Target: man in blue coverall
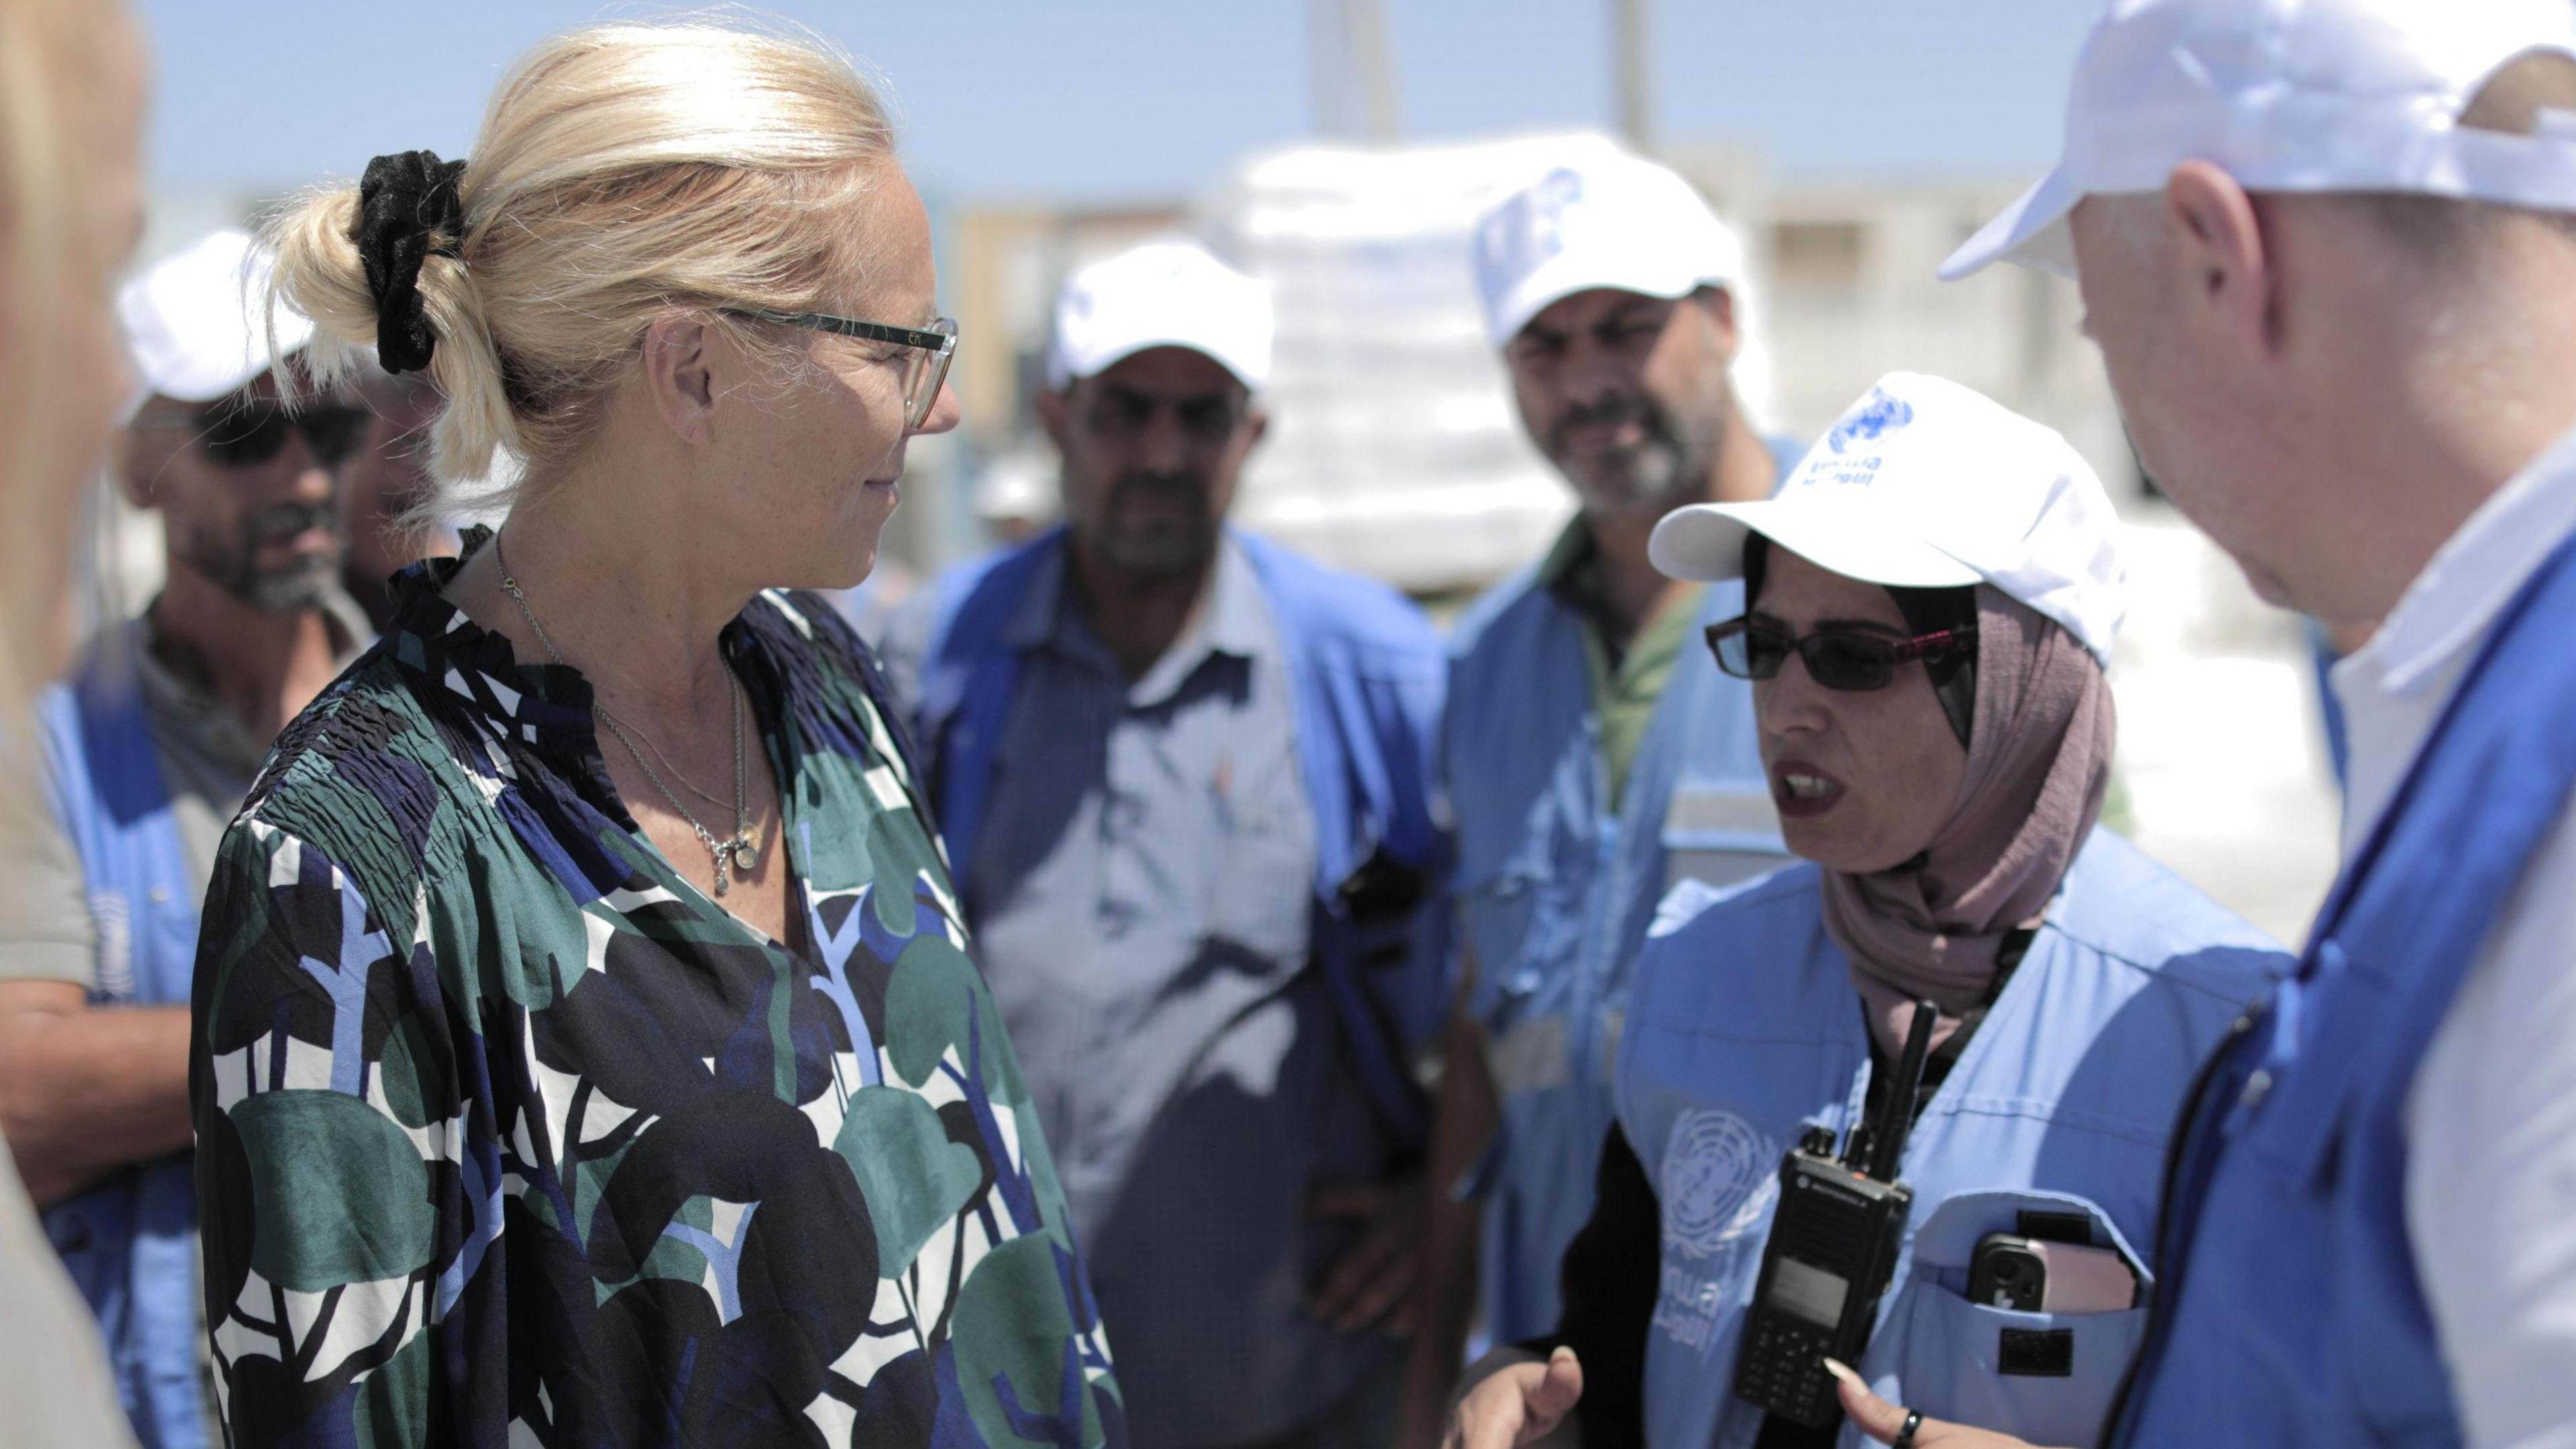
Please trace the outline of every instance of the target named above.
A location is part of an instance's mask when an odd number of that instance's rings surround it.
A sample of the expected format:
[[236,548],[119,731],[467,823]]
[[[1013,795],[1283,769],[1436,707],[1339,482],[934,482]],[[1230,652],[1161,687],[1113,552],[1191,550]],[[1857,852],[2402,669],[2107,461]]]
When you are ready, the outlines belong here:
[[1393,590],[1306,561],[1224,524],[1245,459],[1261,438],[1274,320],[1268,289],[1189,242],[1162,240],[1082,268],[1065,285],[1040,413],[1063,458],[1066,526],[942,578],[889,632],[897,678],[917,674],[918,732],[981,962],[1018,1048],[1086,1250],[1138,1447],[1382,1445],[1391,1423],[1402,1358],[1398,1327],[1411,1271],[1426,1112],[1411,1061],[1437,1027],[1445,952],[1437,941],[1445,842],[1431,820],[1431,758],[1445,665],[1429,623]]

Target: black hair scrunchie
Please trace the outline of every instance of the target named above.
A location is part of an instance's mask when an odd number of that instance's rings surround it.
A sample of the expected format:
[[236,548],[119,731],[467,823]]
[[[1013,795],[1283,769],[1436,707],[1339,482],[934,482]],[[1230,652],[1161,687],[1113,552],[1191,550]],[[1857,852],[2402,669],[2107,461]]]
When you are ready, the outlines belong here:
[[[379,360],[389,373],[423,370],[430,363],[437,339],[428,323],[417,283],[424,260],[430,255],[458,256],[455,240],[462,232],[463,208],[458,186],[466,161],[442,162],[433,151],[421,150],[374,157],[368,164],[361,180],[358,216],[351,237],[359,252],[368,288],[377,308]],[[444,233],[448,240],[433,247],[432,233]]]

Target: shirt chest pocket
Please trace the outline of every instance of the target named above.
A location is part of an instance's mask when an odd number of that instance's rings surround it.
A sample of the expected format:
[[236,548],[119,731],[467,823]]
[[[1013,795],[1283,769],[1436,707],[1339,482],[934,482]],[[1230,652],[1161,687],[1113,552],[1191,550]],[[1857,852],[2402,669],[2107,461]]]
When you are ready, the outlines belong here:
[[1194,838],[1164,841],[1154,849],[1176,852],[1172,868],[1176,875],[1189,867],[1188,856],[1204,852],[1199,866],[1208,872],[1206,933],[1210,939],[1230,943],[1266,960],[1291,965],[1302,962],[1311,935],[1317,848],[1311,815],[1292,779],[1263,779],[1258,772],[1245,772],[1247,777],[1212,801],[1208,820]]
[[[1869,1363],[1876,1386],[1926,1415],[2011,1434],[2036,1444],[2087,1445],[2094,1442],[2113,1397],[2144,1336],[2150,1278],[2106,1214],[2080,1197],[2043,1192],[2002,1190],[1955,1195],[1940,1203],[1917,1231],[1903,1300],[1893,1307]],[[2083,1221],[2093,1244],[2115,1252],[2138,1282],[2133,1307],[2099,1312],[2040,1312],[1975,1301],[1968,1292],[1978,1245],[1993,1233],[2021,1235],[2026,1211],[2047,1214],[2059,1225]],[[1884,1382],[1889,1367],[1899,1375],[1894,1386]]]

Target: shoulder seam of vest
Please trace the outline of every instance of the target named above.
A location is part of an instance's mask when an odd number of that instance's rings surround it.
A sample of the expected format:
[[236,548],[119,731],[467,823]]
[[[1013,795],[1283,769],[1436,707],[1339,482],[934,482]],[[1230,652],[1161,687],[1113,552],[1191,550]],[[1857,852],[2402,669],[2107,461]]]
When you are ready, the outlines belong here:
[[2147,963],[2128,951],[2112,947],[2068,929],[2054,919],[2043,919],[2042,927],[2109,961],[2146,976],[2150,981],[2168,984],[2178,989],[2190,991],[2218,1002],[2244,1004],[2230,995],[2167,970],[2166,966],[2171,960],[2212,950],[2283,954],[2278,948],[2228,941],[2204,942],[2169,953],[2163,962]]

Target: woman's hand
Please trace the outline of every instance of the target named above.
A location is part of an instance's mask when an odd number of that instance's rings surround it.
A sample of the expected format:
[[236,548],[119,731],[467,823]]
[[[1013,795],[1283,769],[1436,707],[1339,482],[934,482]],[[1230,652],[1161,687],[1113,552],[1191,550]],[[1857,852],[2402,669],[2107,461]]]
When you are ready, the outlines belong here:
[[1557,1428],[1578,1402],[1582,1391],[1582,1370],[1573,1350],[1560,1346],[1547,1361],[1516,1363],[1497,1370],[1471,1388],[1453,1409],[1443,1449],[1514,1449],[1533,1444]]
[[[1890,1404],[1870,1390],[1857,1373],[1832,1358],[1823,1361],[1838,1383],[1838,1394],[1846,1416],[1871,1439],[1883,1444],[1896,1445],[1910,1412],[1900,1406]],[[1907,1444],[1912,1449],[2033,1449],[2026,1441],[2004,1434],[1922,1417]]]

